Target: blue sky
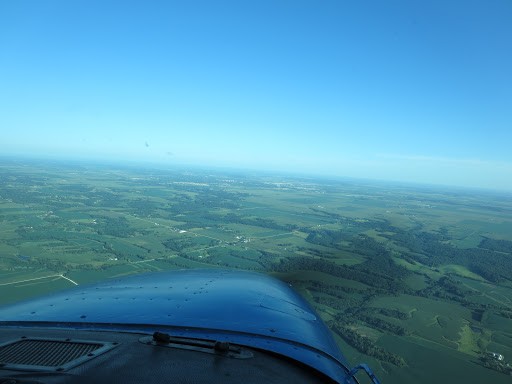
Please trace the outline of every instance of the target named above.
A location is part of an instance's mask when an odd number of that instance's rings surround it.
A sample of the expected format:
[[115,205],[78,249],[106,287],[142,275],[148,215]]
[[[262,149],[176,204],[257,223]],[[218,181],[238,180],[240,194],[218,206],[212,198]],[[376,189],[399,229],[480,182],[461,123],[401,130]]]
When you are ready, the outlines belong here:
[[340,1],[263,1],[26,1],[0,2],[0,150],[5,154],[129,160],[178,164],[200,164],[277,170],[512,190],[512,3],[508,0],[474,1]]

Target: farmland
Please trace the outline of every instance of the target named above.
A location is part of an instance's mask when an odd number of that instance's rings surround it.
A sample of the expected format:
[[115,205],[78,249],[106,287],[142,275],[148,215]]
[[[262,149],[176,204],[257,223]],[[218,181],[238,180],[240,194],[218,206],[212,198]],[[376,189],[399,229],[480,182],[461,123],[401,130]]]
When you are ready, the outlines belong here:
[[503,354],[508,362],[512,357],[512,196],[504,193],[354,180],[333,180],[310,177],[188,168],[165,168],[50,162],[3,159],[0,163],[0,302],[4,304],[74,286],[139,273],[185,268],[234,268],[268,273],[290,283],[312,304],[332,330],[337,341],[351,363],[368,361],[384,382],[509,382],[506,365],[497,367],[485,357],[488,351]]

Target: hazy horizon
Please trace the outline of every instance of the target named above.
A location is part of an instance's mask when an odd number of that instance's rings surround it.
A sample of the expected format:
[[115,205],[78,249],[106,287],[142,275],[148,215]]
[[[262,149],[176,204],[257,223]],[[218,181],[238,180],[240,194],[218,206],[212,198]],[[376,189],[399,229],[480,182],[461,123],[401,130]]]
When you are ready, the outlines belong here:
[[219,165],[199,163],[176,163],[136,160],[131,159],[66,156],[35,156],[27,154],[12,154],[8,155],[2,154],[0,158],[0,167],[6,165],[12,161],[28,164],[36,162],[39,167],[44,168],[46,163],[69,166],[88,167],[112,167],[112,169],[121,169],[155,172],[174,172],[178,171],[189,172],[210,172],[238,176],[243,174],[244,177],[274,177],[293,180],[310,180],[315,183],[329,182],[338,183],[348,183],[356,185],[367,185],[371,187],[381,187],[386,184],[391,188],[403,187],[421,190],[436,190],[440,192],[482,193],[487,194],[500,194],[510,195],[512,191],[507,189],[458,185],[453,184],[433,183],[418,181],[404,180],[338,175],[334,174],[317,172],[308,172],[297,170],[275,169],[252,167],[244,167],[233,165]]
[[190,3],[100,2],[96,1],[56,2],[19,1],[0,4],[0,125],[2,129],[2,154],[107,160],[256,169],[344,177],[512,191],[512,23],[512,3],[502,0],[489,3],[464,1],[415,3],[404,1],[386,2],[284,2],[262,1],[252,3],[195,1]]

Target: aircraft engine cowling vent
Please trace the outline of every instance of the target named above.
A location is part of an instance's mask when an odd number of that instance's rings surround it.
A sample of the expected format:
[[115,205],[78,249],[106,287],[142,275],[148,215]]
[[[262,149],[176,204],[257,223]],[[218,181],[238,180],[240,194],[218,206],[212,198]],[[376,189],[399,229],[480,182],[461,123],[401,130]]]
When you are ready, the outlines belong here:
[[4,369],[36,371],[65,371],[83,363],[108,351],[115,347],[117,343],[111,342],[83,340],[63,339],[29,338],[22,338],[0,344],[0,367]]

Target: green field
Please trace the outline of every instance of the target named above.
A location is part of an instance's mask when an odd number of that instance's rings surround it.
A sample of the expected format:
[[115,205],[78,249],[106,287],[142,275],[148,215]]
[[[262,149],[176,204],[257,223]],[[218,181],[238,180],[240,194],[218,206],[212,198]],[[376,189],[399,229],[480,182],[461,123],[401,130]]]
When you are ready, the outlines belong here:
[[508,363],[512,356],[512,196],[491,192],[438,189],[364,182],[304,178],[261,174],[248,177],[229,172],[182,169],[148,169],[80,164],[36,163],[3,160],[0,164],[0,304],[6,304],[83,284],[140,273],[185,268],[232,268],[265,272],[290,283],[312,304],[331,328],[336,339],[352,365],[367,360],[384,382],[403,383],[459,382],[511,382],[508,374],[486,367],[486,352],[502,353]]

